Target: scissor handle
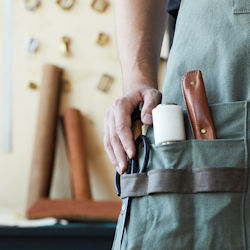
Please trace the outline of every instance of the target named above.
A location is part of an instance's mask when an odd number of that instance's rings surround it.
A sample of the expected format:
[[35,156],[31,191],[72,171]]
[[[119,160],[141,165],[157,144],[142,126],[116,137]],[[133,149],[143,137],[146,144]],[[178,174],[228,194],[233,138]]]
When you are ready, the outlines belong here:
[[[136,154],[134,158],[128,160],[128,166],[126,172],[128,174],[137,173],[141,173],[146,171],[149,159],[150,145],[150,144],[146,136],[140,135],[142,136],[138,136],[135,142],[136,152]],[[120,176],[118,172],[116,170],[115,179],[115,185],[116,193],[119,197],[121,193],[120,184]],[[139,162],[138,158],[139,152],[139,147],[142,142],[143,144],[143,149],[144,147],[143,160],[142,167],[139,167]]]
[[120,183],[120,175],[116,170],[115,175],[115,189],[117,196],[120,196],[121,192]]
[[[121,189],[120,186],[120,175],[116,170],[115,175],[115,190],[117,195],[120,196]],[[128,159],[128,166],[126,172],[128,174],[130,174],[131,173],[132,159]]]
[[[143,135],[139,136],[138,136],[135,142],[136,151],[136,155],[135,156],[132,160],[131,165],[131,169],[130,173],[141,173],[146,171],[149,159],[150,144],[148,141],[147,137]],[[141,143],[143,143],[143,149],[144,147],[143,154],[143,162],[141,168],[139,165],[139,151]]]
[[[149,151],[150,145],[148,142],[146,137],[142,135],[138,136],[135,142],[136,150],[136,154],[135,158],[131,159],[128,160],[128,166],[126,172],[127,174],[136,173],[133,171],[137,171],[138,169],[139,162],[138,161],[138,154],[140,143],[143,142],[144,152],[144,159],[143,163],[142,168],[139,168],[139,173],[146,171],[147,163],[148,165]],[[135,135],[136,131],[136,121],[140,121],[141,123],[141,112],[143,104],[142,102],[141,102],[132,114],[131,121],[132,119],[132,130],[134,133],[134,137]],[[118,196],[120,196],[120,176],[118,172],[116,170],[115,177],[115,189]]]

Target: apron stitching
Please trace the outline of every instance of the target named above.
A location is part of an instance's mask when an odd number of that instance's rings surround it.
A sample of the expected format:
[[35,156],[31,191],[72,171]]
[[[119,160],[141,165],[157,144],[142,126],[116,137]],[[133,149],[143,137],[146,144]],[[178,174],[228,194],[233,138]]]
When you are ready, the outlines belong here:
[[[192,220],[193,225],[192,230],[193,228],[192,241],[192,245],[194,249],[195,244],[197,241],[197,237],[195,227],[196,229],[196,219],[194,215],[196,213],[195,209],[196,211],[195,202],[195,196],[191,196],[192,202],[193,218],[193,222]],[[194,142],[194,141],[191,142],[192,158],[193,164],[195,164],[194,168],[195,166],[196,168],[196,164],[194,160],[195,158],[195,154],[194,149],[195,151]]]
[[144,242],[146,242],[146,235],[148,231],[147,229],[148,229],[149,213],[148,209],[149,207],[149,196],[144,197],[146,198],[146,219],[145,232],[142,238],[142,248],[140,249],[146,249],[148,248],[144,248]]
[[245,168],[247,169],[247,173],[246,176],[247,180],[243,180],[245,181],[247,186],[246,189],[247,191],[243,193],[242,206],[242,218],[244,234],[244,241],[245,249],[247,250],[248,248],[247,236],[246,219],[247,219],[245,214],[246,208],[246,197],[249,190],[248,189],[248,182],[249,168],[248,163],[249,165],[248,154],[248,116],[248,102],[245,102],[245,130],[244,128],[245,136],[244,142],[245,146]]
[[[250,66],[250,27],[248,30],[247,46],[247,65]],[[249,27],[250,26],[250,22],[248,22]]]

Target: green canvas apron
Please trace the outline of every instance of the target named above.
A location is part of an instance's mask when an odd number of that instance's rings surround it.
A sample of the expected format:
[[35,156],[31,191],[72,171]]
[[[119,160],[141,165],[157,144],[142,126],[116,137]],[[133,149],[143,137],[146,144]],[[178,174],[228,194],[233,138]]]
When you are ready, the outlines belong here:
[[[167,69],[167,75],[163,91],[163,102],[172,102],[181,105],[184,111],[187,140],[181,142],[155,147],[152,128],[150,128],[147,135],[151,143],[150,159],[147,174],[133,174],[133,179],[129,176],[121,176],[121,197],[131,197],[131,203],[129,219],[124,231],[122,243],[120,241],[122,230],[122,215],[120,215],[117,226],[113,249],[146,250],[156,249],[163,250],[250,250],[250,192],[248,188],[250,181],[248,170],[250,166],[249,160],[250,136],[250,0],[182,0],[178,18],[173,46],[170,53]],[[216,130],[217,140],[195,140],[192,135],[181,90],[181,79],[186,72],[198,69],[202,71],[208,99]]]

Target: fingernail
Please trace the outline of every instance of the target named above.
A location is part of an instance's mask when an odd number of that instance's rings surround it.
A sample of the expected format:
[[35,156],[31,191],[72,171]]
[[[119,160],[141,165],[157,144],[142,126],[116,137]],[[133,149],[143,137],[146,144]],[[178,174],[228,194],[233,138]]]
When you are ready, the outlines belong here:
[[149,124],[153,123],[152,122],[152,115],[148,114],[145,114],[143,118],[144,122],[144,123]]
[[121,175],[121,172],[119,167],[116,167],[116,171]]
[[120,162],[119,165],[120,172],[122,175],[124,164]]
[[132,158],[133,154],[132,150],[129,150],[128,149],[127,154],[129,158]]

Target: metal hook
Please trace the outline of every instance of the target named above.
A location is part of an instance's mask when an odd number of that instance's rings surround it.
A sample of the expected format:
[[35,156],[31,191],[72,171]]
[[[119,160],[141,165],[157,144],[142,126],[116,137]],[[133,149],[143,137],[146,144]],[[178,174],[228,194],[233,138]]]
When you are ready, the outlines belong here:
[[70,47],[71,39],[69,37],[65,36],[63,36],[61,40],[61,43],[59,49],[62,55],[66,57],[70,56],[71,54]]

